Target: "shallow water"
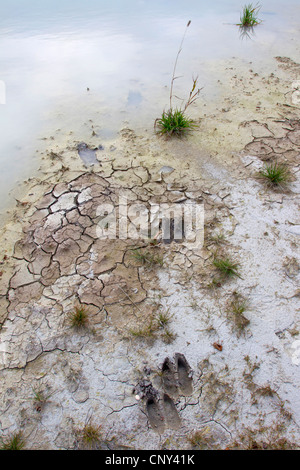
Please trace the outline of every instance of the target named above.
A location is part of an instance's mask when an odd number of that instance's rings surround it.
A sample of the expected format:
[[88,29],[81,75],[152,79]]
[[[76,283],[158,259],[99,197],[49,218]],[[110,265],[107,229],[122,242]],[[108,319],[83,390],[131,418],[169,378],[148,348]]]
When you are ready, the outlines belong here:
[[155,0],[148,2],[140,0],[117,1],[89,0],[51,0],[42,2],[37,0],[0,0],[1,25],[0,30],[0,104],[0,126],[1,130],[0,153],[1,174],[0,185],[0,211],[4,211],[13,198],[7,194],[38,169],[40,150],[50,143],[43,138],[61,139],[72,132],[76,141],[86,142],[94,131],[98,137],[97,146],[114,137],[122,126],[153,129],[153,121],[161,112],[163,106],[168,107],[169,88],[174,62],[187,21],[191,21],[178,62],[177,72],[180,77],[176,82],[176,95],[183,96],[190,87],[192,76],[199,75],[199,86],[204,86],[205,100],[218,100],[218,81],[222,75],[222,69],[217,67],[218,61],[234,57],[252,61],[257,71],[268,69],[276,55],[290,56],[295,62],[299,53],[299,24],[300,9],[299,0],[264,0],[259,16],[264,22],[256,28],[252,39],[241,39],[238,26],[242,3],[236,0],[197,1]]

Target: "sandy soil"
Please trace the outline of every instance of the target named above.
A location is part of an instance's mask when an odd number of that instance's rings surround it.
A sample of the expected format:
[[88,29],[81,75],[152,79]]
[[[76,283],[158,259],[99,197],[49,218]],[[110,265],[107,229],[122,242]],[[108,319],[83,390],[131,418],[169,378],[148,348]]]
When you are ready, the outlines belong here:
[[[219,103],[207,103],[204,91],[191,113],[199,124],[198,130],[183,140],[165,140],[156,136],[151,129],[121,129],[119,137],[94,153],[99,163],[86,167],[77,153],[78,142],[70,134],[63,144],[52,137],[38,173],[25,183],[24,197],[16,204],[1,232],[0,351],[1,381],[0,410],[1,435],[4,440],[21,431],[27,449],[76,449],[88,446],[84,431],[88,424],[99,432],[89,445],[102,449],[167,449],[300,448],[300,424],[299,253],[298,246],[300,231],[299,202],[300,106],[296,99],[294,82],[299,78],[300,65],[283,57],[274,59],[274,69],[267,77],[253,70],[251,64],[232,59],[224,62]],[[203,205],[205,213],[204,244],[200,251],[184,241],[165,243],[161,240],[98,239],[98,206],[105,203],[120,209],[120,194],[130,202],[148,208],[154,203]],[[270,188],[256,175],[270,160],[287,164],[293,176],[286,187]],[[226,278],[221,276],[213,262],[215,258],[234,260],[239,275]],[[88,323],[84,328],[73,328],[69,319],[77,306],[87,311]],[[99,144],[97,136],[91,135],[88,147],[94,150]]]

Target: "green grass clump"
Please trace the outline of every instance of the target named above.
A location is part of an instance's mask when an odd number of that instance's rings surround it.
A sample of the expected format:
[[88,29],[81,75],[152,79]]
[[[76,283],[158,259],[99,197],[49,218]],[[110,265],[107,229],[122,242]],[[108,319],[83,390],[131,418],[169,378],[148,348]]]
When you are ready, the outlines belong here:
[[286,184],[290,179],[290,173],[288,169],[285,165],[278,163],[274,163],[266,164],[264,168],[259,173],[259,174],[269,185],[274,186],[280,186]]
[[226,239],[224,234],[220,232],[219,233],[213,234],[211,234],[207,236],[207,240],[208,244],[210,244],[221,245],[226,243]]
[[83,443],[89,447],[91,447],[96,444],[100,441],[100,428],[96,427],[91,424],[86,424],[82,431],[82,439]]
[[242,22],[237,25],[247,27],[252,27],[262,22],[257,18],[257,14],[261,7],[260,5],[256,5],[254,8],[252,4],[248,4],[243,7],[243,11],[240,20]]
[[213,262],[214,266],[217,268],[221,275],[227,278],[227,277],[231,277],[235,276],[240,277],[238,273],[238,264],[233,262],[228,258],[224,259],[220,258],[215,258]]
[[215,444],[214,439],[211,432],[208,427],[195,431],[187,437],[187,439],[191,447],[191,449],[200,450],[213,449]]
[[131,329],[129,329],[129,333],[134,337],[141,338],[153,338],[158,328],[158,325],[154,323],[152,318],[150,318],[150,320],[147,325],[146,325]]
[[71,327],[76,328],[82,328],[86,327],[89,321],[88,317],[88,313],[87,309],[83,306],[79,306],[81,307],[75,307],[74,311],[73,311],[69,314],[69,318]]
[[166,344],[170,344],[171,343],[175,340],[176,336],[169,328],[169,324],[171,320],[171,316],[169,312],[169,311],[165,312],[159,312],[159,313],[156,319],[158,326],[162,331],[161,332],[161,338]]
[[166,112],[163,112],[161,118],[157,118],[155,125],[158,129],[157,133],[169,137],[174,136],[181,137],[192,130],[197,127],[193,120],[187,117],[181,109],[177,109],[173,110],[172,109]]
[[197,87],[198,77],[192,79],[192,86],[188,98],[183,106],[179,108],[173,107],[173,89],[174,83],[178,76],[176,76],[176,71],[178,59],[181,52],[186,33],[191,23],[190,19],[188,22],[178,50],[174,66],[170,87],[169,110],[163,112],[160,118],[155,119],[154,127],[159,135],[167,137],[175,136],[176,137],[182,137],[188,132],[194,130],[197,126],[193,120],[187,117],[185,113],[188,107],[192,105],[197,100],[200,93],[201,89]]
[[232,310],[234,314],[238,316],[243,314],[247,308],[247,304],[246,300],[242,300],[238,298],[232,302]]
[[158,312],[153,312],[149,314],[146,322],[142,326],[138,326],[134,328],[130,328],[128,331],[131,336],[136,338],[155,341],[156,339],[161,338],[165,343],[170,344],[176,338],[176,334],[172,333],[168,326],[171,320],[171,314],[167,311],[160,311]]
[[176,336],[176,335],[167,328],[166,327],[161,335],[162,339],[166,344],[170,344],[171,343],[175,340]]
[[231,301],[228,306],[227,311],[228,315],[233,321],[236,330],[240,333],[248,326],[250,322],[248,318],[245,317],[244,313],[248,308],[248,301],[236,292],[234,292]]
[[297,450],[298,447],[296,443],[290,441],[282,435],[283,429],[284,424],[280,422],[278,423],[271,423],[268,427],[264,426],[260,426],[259,429],[254,430],[246,428],[244,432],[238,436],[236,440],[230,445],[228,446],[228,450],[293,450]]
[[142,250],[139,248],[132,250],[132,255],[135,260],[139,262],[143,265],[147,265],[147,266],[151,267],[154,265],[158,265],[162,266],[163,264],[163,257],[150,251],[151,250]]
[[169,313],[170,312],[159,312],[157,317],[157,321],[160,327],[164,328],[165,327],[170,323],[171,317]]
[[21,432],[18,432],[18,433],[11,435],[13,436],[8,437],[6,441],[3,441],[2,439],[2,444],[0,448],[2,450],[22,450],[25,444]]
[[46,392],[40,389],[38,389],[33,391],[34,393],[34,402],[36,411],[41,412],[51,395],[52,394],[48,393],[46,395]]

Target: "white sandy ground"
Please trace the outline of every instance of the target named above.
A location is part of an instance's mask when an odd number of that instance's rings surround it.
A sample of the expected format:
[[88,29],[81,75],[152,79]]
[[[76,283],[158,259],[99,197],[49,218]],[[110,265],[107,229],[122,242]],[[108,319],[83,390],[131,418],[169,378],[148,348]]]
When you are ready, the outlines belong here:
[[[299,329],[299,297],[295,296],[299,283],[299,273],[291,278],[286,273],[283,265],[285,258],[296,257],[299,264],[299,254],[295,249],[299,235],[299,220],[294,220],[297,216],[299,203],[289,201],[268,203],[257,198],[260,188],[257,183],[249,182],[243,185],[242,201],[239,188],[231,188],[231,195],[226,204],[230,206],[232,215],[236,218],[237,224],[230,240],[233,246],[232,252],[240,262],[242,279],[238,279],[211,297],[207,297],[207,293],[201,293],[194,283],[182,288],[173,276],[162,272],[160,278],[163,285],[168,285],[169,298],[166,303],[174,314],[174,329],[180,338],[172,345],[175,349],[182,351],[189,359],[193,369],[197,370],[202,361],[209,358],[209,365],[219,377],[234,389],[232,397],[228,396],[229,404],[221,407],[213,415],[213,422],[217,422],[226,432],[228,438],[240,426],[251,429],[258,425],[260,418],[265,427],[279,420],[280,400],[288,410],[293,410],[294,429],[296,436],[300,421],[299,374],[300,359],[299,340],[292,333],[295,328]],[[226,295],[234,288],[249,299],[249,310],[246,315],[251,325],[244,336],[240,337],[233,333],[230,324],[226,321],[225,304]],[[255,384],[259,387],[269,386],[278,393],[276,397],[266,398],[253,405],[247,387],[243,386],[243,376],[247,367],[244,359],[248,356],[252,363],[258,363],[259,367],[254,373]],[[212,418],[207,409],[207,403],[200,395],[197,418],[193,423],[193,427],[202,426]],[[217,351],[211,346],[215,342],[221,343],[223,347],[222,352]],[[232,415],[237,418],[236,427],[231,421]],[[199,381],[205,390],[205,374],[203,379]],[[195,301],[198,307],[194,309],[190,304]],[[274,227],[274,219],[278,222]],[[165,354],[171,354],[166,349]],[[296,224],[291,226],[289,222]]]

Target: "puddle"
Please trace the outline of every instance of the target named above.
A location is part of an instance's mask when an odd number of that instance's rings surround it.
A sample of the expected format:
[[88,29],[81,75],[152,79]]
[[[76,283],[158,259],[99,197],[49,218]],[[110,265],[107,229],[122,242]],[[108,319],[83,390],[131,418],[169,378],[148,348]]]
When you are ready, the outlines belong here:
[[133,91],[129,91],[128,98],[127,97],[127,102],[128,106],[136,106],[140,105],[143,100],[141,93]]
[[90,149],[87,144],[83,143],[79,143],[77,147],[79,157],[82,159],[83,163],[87,166],[91,166],[96,164],[100,162],[97,159],[97,148],[95,149]]
[[[219,62],[235,57],[243,62],[248,61],[256,72],[268,73],[273,67],[273,57],[282,55],[297,60],[299,2],[292,0],[288,2],[265,0],[260,13],[263,23],[256,28],[250,39],[242,40],[237,25],[242,7],[238,0],[224,2],[217,0],[212,9],[211,2],[192,1],[188,3],[155,0],[149,3],[132,0],[128,2],[96,0],[73,2],[67,0],[42,4],[36,0],[27,1],[25,9],[17,0],[8,3],[0,0],[2,14],[0,34],[1,44],[0,58],[2,65],[0,81],[5,84],[5,104],[0,104],[0,124],[2,135],[0,146],[1,179],[0,189],[0,212],[15,200],[16,188],[21,188],[21,180],[34,174],[47,150],[69,145],[72,136],[78,141],[87,141],[95,134],[103,139],[114,140],[125,121],[132,127],[153,132],[153,121],[169,101],[169,88],[174,62],[186,23],[190,18],[191,22],[179,59],[175,92],[179,106],[188,93],[193,75],[198,75],[203,95],[201,107],[197,111],[201,116],[205,113],[204,105],[211,106],[218,102],[222,88],[224,63]],[[85,154],[86,162],[93,161],[93,156]]]

